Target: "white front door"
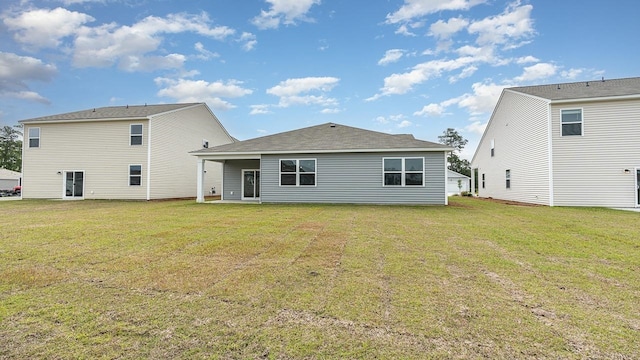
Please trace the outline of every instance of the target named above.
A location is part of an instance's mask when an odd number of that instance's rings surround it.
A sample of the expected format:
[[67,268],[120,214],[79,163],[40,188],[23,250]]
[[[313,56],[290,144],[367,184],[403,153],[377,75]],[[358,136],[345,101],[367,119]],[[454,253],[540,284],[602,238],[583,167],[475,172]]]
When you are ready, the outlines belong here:
[[64,193],[63,197],[67,199],[79,199],[83,198],[84,190],[84,171],[64,171]]
[[242,170],[242,200],[256,200],[260,198],[260,170]]

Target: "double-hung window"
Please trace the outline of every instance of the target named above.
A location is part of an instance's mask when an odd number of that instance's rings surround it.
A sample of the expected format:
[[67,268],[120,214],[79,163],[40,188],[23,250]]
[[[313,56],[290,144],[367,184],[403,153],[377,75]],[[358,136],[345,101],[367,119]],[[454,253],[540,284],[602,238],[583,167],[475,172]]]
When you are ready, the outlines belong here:
[[400,157],[398,158],[383,158],[383,186],[424,186],[424,157],[408,158],[410,157],[404,158]]
[[34,128],[29,128],[28,132],[29,142],[29,148],[39,148],[40,146],[40,130],[39,126]]
[[141,186],[142,182],[142,176],[141,165],[130,165],[129,168],[129,185],[132,186]]
[[130,127],[130,145],[142,145],[143,143],[143,125],[141,124],[131,124]]
[[280,186],[316,186],[316,159],[280,159]]
[[561,110],[561,128],[562,136],[582,135],[583,122],[582,113],[582,109],[568,109],[564,110]]

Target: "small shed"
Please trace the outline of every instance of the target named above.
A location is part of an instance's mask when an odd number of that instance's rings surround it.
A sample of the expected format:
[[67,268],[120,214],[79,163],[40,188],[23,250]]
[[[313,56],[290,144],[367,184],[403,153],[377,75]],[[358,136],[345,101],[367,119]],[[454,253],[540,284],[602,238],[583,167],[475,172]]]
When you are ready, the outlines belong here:
[[447,190],[448,196],[459,195],[463,192],[468,192],[470,189],[470,185],[471,177],[455,172],[451,170],[447,170]]
[[18,172],[13,171],[2,168],[0,168],[0,190],[12,190],[16,186],[21,185],[21,180],[22,174]]

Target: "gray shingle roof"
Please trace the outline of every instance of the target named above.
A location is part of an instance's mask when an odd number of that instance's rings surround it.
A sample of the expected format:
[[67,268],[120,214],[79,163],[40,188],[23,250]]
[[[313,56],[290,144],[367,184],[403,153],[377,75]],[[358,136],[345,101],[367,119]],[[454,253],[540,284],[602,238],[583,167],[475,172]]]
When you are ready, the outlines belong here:
[[441,144],[416,139],[411,135],[405,134],[393,135],[331,123],[324,124],[286,132],[213,147],[192,152],[195,155],[233,153],[277,153],[296,152],[300,153],[353,151],[362,150],[435,150],[446,151],[453,150],[449,147]]
[[199,103],[187,103],[185,104],[171,104],[153,105],[121,106],[94,108],[80,111],[28,119],[20,121],[20,123],[47,122],[73,121],[94,120],[106,120],[111,119],[115,120],[130,119],[143,119],[155,115],[178,109],[196,105]]
[[535,86],[514,87],[508,89],[510,90],[543,98],[551,100],[565,100],[625,96],[640,94],[640,76],[634,78],[610,79],[569,83],[552,84]]

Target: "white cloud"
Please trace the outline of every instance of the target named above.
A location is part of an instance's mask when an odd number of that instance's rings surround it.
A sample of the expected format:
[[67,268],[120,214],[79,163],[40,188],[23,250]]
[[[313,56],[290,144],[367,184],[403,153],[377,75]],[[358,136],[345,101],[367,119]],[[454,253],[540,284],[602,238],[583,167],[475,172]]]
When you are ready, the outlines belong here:
[[431,25],[429,35],[433,36],[439,39],[447,39],[451,37],[456,33],[468,26],[469,21],[460,17],[456,18],[451,18],[446,22],[439,20]]
[[450,77],[449,80],[450,83],[454,83],[460,80],[460,79],[467,78],[473,75],[478,69],[478,67],[472,65],[465,68],[458,74]]
[[386,64],[397,62],[404,54],[404,50],[400,49],[392,49],[386,51],[384,57],[378,61],[379,66],[380,65],[388,65]]
[[37,81],[46,82],[51,81],[57,72],[55,65],[43,63],[41,60],[31,57],[25,56],[21,56],[11,53],[0,52],[0,96],[16,98],[44,103],[49,103],[49,101],[37,93],[30,90],[26,82],[33,81]]
[[395,34],[397,34],[407,36],[415,36],[417,35],[409,30],[407,25],[406,24],[402,24],[395,32]]
[[250,115],[260,115],[272,113],[269,109],[270,109],[270,105],[264,104],[259,104],[257,105],[251,105],[251,110],[249,114]]
[[340,113],[341,111],[340,109],[336,108],[326,108],[321,111],[322,114],[333,114]]
[[535,57],[531,56],[524,56],[526,57],[521,57],[516,59],[516,63],[519,64],[523,64],[530,63],[539,62],[539,59]]
[[[484,132],[486,128],[487,124],[487,122],[482,123],[481,121],[474,121],[474,122],[464,127],[464,130],[468,132],[476,134],[481,136]],[[473,153],[471,153],[471,156],[473,156]]]
[[419,111],[414,112],[413,116],[419,116],[438,117],[443,115],[445,111],[445,107],[440,104],[431,103],[431,104],[425,106]]
[[386,23],[393,24],[410,21],[415,18],[419,18],[430,14],[446,10],[467,10],[474,6],[485,2],[485,0],[405,0],[401,8],[395,12],[386,16]]
[[242,46],[245,51],[250,51],[254,49],[257,44],[256,36],[254,34],[247,32],[243,32],[239,40],[238,41],[243,43],[243,46]]
[[243,88],[241,81],[234,80],[210,82],[202,80],[171,79],[169,78],[156,78],[155,81],[158,86],[163,86],[165,87],[158,91],[158,96],[173,98],[179,102],[206,102],[213,108],[217,110],[227,110],[236,107],[221,98],[236,98],[251,94],[252,90]]
[[535,80],[544,79],[555,75],[558,69],[555,65],[547,63],[540,63],[524,68],[523,74],[513,79],[517,82],[526,82]]
[[89,15],[61,8],[57,8],[52,10],[46,9],[39,9],[26,11],[21,13],[14,17],[10,17],[7,13],[3,15],[3,21],[9,30],[15,31],[14,38],[17,42],[24,44],[28,47],[33,48],[54,48],[59,46],[63,38],[70,36],[76,33],[83,24],[96,20]]
[[488,17],[482,20],[473,22],[469,25],[468,30],[469,34],[477,34],[476,43],[481,46],[490,46],[503,45],[507,48],[514,48],[519,46],[523,43],[521,39],[525,39],[534,35],[533,21],[531,18],[531,12],[534,6],[528,5],[520,6],[518,1],[509,5],[502,14],[494,16]]
[[493,110],[505,86],[491,83],[474,83],[472,86],[473,94],[466,94],[456,99],[458,106],[465,108],[472,114],[491,113]]
[[260,29],[271,29],[278,28],[281,23],[287,25],[295,24],[296,21],[313,21],[305,15],[307,14],[313,5],[320,4],[320,0],[266,0],[272,7],[267,11],[262,10],[260,14],[252,19],[252,23]]
[[200,54],[196,56],[199,59],[203,60],[207,60],[220,57],[221,56],[217,53],[207,50],[201,42],[197,42],[194,46],[195,50]]
[[413,123],[407,120],[403,120],[398,125],[397,124],[398,128],[403,128],[410,127],[412,124]]
[[391,95],[404,94],[412,90],[414,86],[425,82],[432,78],[441,76],[442,72],[456,70],[470,65],[477,60],[472,57],[462,57],[452,60],[434,60],[416,65],[411,71],[404,73],[390,75],[384,79],[384,85],[381,89],[380,93],[365,100],[370,101],[376,100],[381,97]]
[[584,69],[577,69],[571,68],[573,69],[566,70],[561,72],[561,76],[564,78],[569,79],[575,79],[581,75],[584,71]]
[[113,23],[107,24],[92,28],[86,27],[79,29],[76,37],[73,61],[75,66],[82,67],[107,67],[117,63],[120,68],[127,71],[147,71],[161,68],[182,67],[181,55],[175,54],[161,57],[157,56],[146,59],[147,54],[158,50],[163,40],[160,35],[166,33],[194,32],[198,34],[220,40],[232,35],[236,32],[225,26],[209,27],[210,20],[206,12],[199,15],[181,14],[170,14],[164,18],[150,16],[131,26],[119,26]]
[[280,96],[292,96],[307,92],[316,90],[324,92],[329,91],[335,86],[336,86],[340,79],[333,77],[308,77],[304,78],[298,78],[288,79],[269,89],[266,92],[273,95]]

